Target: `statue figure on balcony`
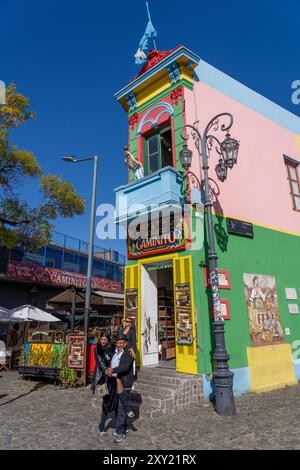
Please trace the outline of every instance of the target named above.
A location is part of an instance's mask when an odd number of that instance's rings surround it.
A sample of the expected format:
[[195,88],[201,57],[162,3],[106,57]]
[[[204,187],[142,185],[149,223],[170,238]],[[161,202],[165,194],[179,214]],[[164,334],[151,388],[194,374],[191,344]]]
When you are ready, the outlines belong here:
[[144,176],[144,169],[142,163],[138,160],[129,152],[128,147],[129,146],[125,146],[124,148],[125,156],[125,163],[128,169],[133,171],[134,172],[135,180],[137,181],[143,178]]

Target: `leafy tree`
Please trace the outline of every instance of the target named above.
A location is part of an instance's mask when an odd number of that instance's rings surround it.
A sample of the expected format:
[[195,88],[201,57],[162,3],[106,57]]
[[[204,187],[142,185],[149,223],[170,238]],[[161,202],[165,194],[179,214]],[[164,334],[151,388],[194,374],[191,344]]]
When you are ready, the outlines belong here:
[[[37,249],[47,244],[51,239],[51,233],[53,229],[53,221],[58,217],[70,217],[83,214],[85,207],[85,200],[77,194],[71,183],[57,176],[49,174],[44,174],[36,158],[30,151],[18,149],[15,145],[11,145],[9,141],[9,131],[18,127],[34,117],[34,113],[30,109],[29,100],[24,96],[16,91],[16,84],[10,84],[6,90],[6,103],[0,106],[0,244],[9,248],[22,243],[30,249]],[[22,199],[18,191],[26,177],[37,181],[41,197],[40,202],[36,207],[30,207],[27,202]]]

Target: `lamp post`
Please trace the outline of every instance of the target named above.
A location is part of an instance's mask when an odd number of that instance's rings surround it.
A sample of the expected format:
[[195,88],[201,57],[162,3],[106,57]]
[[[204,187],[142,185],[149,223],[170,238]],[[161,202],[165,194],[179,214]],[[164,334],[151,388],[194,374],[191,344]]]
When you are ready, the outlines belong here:
[[[200,165],[202,159],[202,167],[204,174],[204,184],[205,200],[204,204],[207,213],[209,248],[209,257],[210,281],[212,290],[214,319],[213,324],[213,331],[215,342],[215,350],[213,356],[215,363],[215,369],[213,372],[213,381],[214,387],[216,412],[220,415],[225,416],[231,416],[235,414],[235,406],[233,392],[233,373],[229,370],[228,363],[229,357],[226,350],[225,341],[224,321],[221,314],[217,266],[217,255],[215,249],[214,231],[212,215],[212,203],[210,195],[208,169],[209,171],[208,158],[211,150],[214,148],[219,156],[219,161],[215,168],[218,179],[222,182],[227,178],[228,167],[230,170],[237,162],[239,142],[230,137],[229,130],[233,123],[233,118],[231,114],[227,113],[221,113],[212,118],[207,125],[202,137],[195,125],[185,125],[182,130],[190,129],[192,137],[195,142],[199,157]],[[186,142],[190,136],[181,134],[185,142],[184,146],[180,153],[180,157],[183,168],[187,170],[190,168],[192,160],[192,151],[188,149]],[[219,129],[224,132],[227,132],[225,140],[220,142],[214,133]],[[229,118],[229,125],[220,124],[220,118]]]
[[84,333],[86,336],[86,340],[88,340],[88,332],[89,318],[91,295],[91,280],[92,276],[93,256],[94,233],[95,221],[96,193],[97,180],[98,162],[98,156],[96,156],[77,159],[73,156],[62,157],[63,161],[74,163],[79,163],[85,161],[93,160],[94,162],[93,184],[92,195],[90,222],[89,242],[88,251],[88,263],[86,285],[85,312],[84,315]]

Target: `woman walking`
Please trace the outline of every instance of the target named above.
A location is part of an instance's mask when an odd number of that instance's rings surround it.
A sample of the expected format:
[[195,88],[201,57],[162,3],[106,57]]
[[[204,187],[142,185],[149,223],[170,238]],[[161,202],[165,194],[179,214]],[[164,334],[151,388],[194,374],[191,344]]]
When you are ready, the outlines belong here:
[[114,345],[110,341],[110,337],[107,332],[103,332],[100,337],[95,349],[95,354],[96,366],[92,381],[92,392],[94,393],[98,385],[102,385],[106,383],[108,388],[108,394],[103,396],[101,421],[100,419],[99,432],[100,436],[106,435],[105,428],[105,424],[109,413],[113,412],[117,415],[118,402],[117,397],[117,383],[115,377],[110,377],[106,374],[106,370],[110,367],[112,358],[114,354],[115,349]]

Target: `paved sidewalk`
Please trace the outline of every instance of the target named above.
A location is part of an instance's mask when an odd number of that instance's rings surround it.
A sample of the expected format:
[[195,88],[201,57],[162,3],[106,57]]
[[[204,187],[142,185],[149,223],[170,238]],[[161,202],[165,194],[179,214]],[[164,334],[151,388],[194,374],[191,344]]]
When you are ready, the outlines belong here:
[[196,449],[300,449],[300,385],[265,394],[257,395],[248,394],[236,399],[238,415],[232,418],[222,418],[216,415],[210,404],[203,404],[189,408],[186,412],[174,416],[149,419],[137,419],[133,424],[134,428],[120,445],[113,443],[110,429],[107,436],[100,438],[97,433],[100,408],[100,397],[93,397],[89,388],[63,390],[50,384],[34,381],[24,381],[17,373],[0,372],[0,449],[103,449],[107,450],[122,449],[173,450]]

